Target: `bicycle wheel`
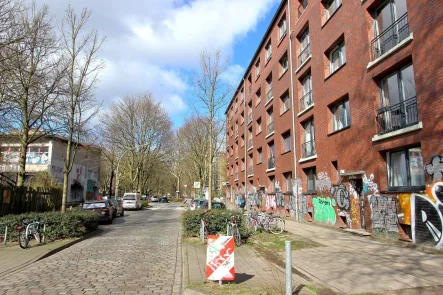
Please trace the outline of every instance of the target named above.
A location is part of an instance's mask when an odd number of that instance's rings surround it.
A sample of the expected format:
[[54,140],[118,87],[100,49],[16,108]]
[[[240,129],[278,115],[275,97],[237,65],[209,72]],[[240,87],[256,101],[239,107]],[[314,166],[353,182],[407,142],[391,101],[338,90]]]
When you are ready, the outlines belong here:
[[26,227],[24,227],[20,229],[19,234],[19,244],[22,249],[26,249],[28,246],[28,238],[26,234]]
[[276,234],[280,234],[283,232],[284,228],[284,221],[282,218],[278,217],[271,217],[269,221],[269,229],[271,233]]
[[258,223],[256,219],[252,218],[251,218],[247,220],[246,225],[247,234],[249,235],[253,235],[256,234],[258,227]]
[[232,230],[234,239],[235,245],[239,247],[240,245],[241,247],[241,236],[238,228],[237,227],[236,225]]

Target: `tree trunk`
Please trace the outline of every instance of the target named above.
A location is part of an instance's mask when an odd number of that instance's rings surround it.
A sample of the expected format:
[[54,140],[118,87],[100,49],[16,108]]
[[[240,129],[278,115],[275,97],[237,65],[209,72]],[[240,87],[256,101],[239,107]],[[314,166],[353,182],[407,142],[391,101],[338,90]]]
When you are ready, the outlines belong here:
[[22,137],[21,144],[21,149],[19,155],[19,165],[17,183],[17,187],[23,187],[24,185],[25,176],[26,170],[25,172],[26,166],[26,151],[27,151],[29,135],[28,135],[27,131],[25,131]]
[[212,113],[212,109],[211,109],[209,133],[209,173],[208,179],[209,177],[208,183],[209,181],[208,194],[208,208],[209,210],[212,209],[212,165],[213,149],[212,151],[213,143],[213,124],[212,119],[213,121]]
[[64,177],[63,184],[63,190],[62,205],[61,212],[64,213],[66,212],[66,208],[68,192],[69,175],[71,166],[71,156],[72,144],[71,140],[68,140],[67,147],[66,156],[64,165],[64,169],[63,173]]
[[114,175],[114,171],[115,170],[111,169],[111,173],[109,187],[109,192],[108,194],[110,198],[112,195],[112,187]]

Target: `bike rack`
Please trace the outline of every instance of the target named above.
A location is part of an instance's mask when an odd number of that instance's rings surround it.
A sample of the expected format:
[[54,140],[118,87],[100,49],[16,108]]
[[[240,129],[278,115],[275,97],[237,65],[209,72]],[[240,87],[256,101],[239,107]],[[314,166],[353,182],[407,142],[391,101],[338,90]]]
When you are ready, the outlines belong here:
[[30,233],[29,228],[30,230],[30,227],[35,225],[36,223],[38,227],[41,224],[43,224],[43,231],[41,233],[40,242],[43,243],[44,243],[45,239],[45,234],[44,234],[46,230],[46,224],[42,222],[33,222],[29,224],[28,223],[26,230],[26,235],[27,237]]
[[2,223],[0,223],[0,226],[4,226],[5,227],[4,238],[4,244],[5,246],[7,242],[8,226],[6,224]]

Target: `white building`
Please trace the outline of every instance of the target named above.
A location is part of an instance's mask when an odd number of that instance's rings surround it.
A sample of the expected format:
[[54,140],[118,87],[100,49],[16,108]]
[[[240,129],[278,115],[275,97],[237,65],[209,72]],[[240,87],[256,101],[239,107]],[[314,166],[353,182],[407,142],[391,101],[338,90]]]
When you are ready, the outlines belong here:
[[[77,151],[72,171],[69,175],[69,183],[68,202],[79,202],[90,199],[97,199],[99,185],[101,149],[95,146],[81,144]],[[42,172],[48,172],[55,180],[61,184],[63,183],[63,176],[64,158],[66,153],[67,141],[61,137],[53,136],[46,136],[29,145],[26,155],[26,172],[25,183],[37,173]],[[11,178],[16,179],[19,168],[19,160],[20,146],[18,137],[10,136],[0,136],[0,172],[6,174]]]

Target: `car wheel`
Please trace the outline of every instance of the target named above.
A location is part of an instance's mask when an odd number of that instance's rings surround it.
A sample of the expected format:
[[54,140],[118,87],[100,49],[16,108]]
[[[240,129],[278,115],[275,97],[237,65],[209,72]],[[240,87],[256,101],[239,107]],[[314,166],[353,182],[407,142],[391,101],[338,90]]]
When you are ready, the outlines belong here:
[[122,209],[120,216],[122,216],[120,217],[124,216],[124,209]]
[[108,222],[108,224],[112,224],[113,222],[113,218],[111,218]]

